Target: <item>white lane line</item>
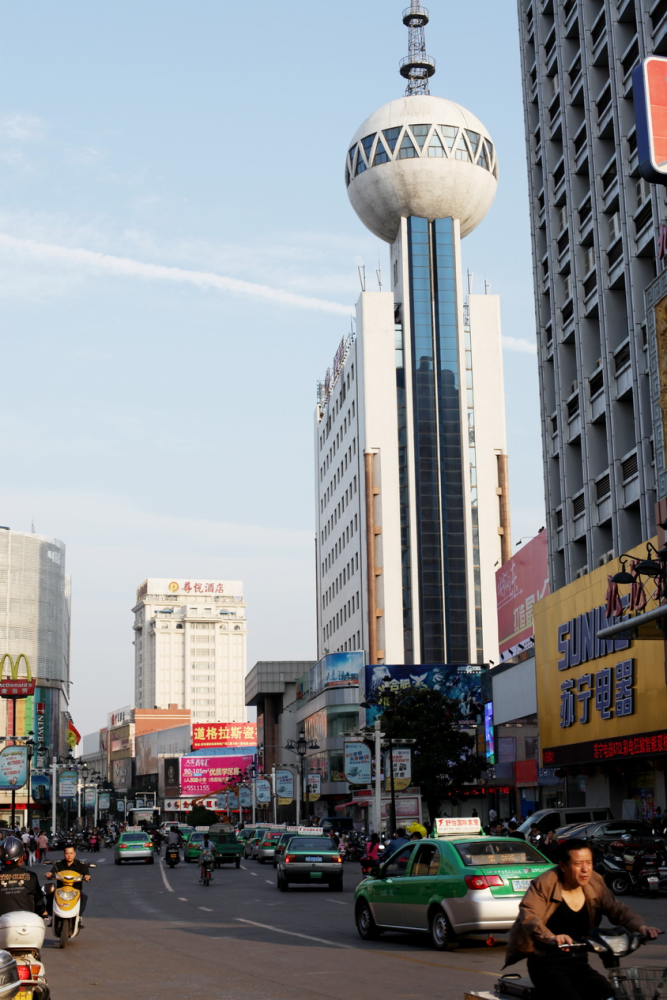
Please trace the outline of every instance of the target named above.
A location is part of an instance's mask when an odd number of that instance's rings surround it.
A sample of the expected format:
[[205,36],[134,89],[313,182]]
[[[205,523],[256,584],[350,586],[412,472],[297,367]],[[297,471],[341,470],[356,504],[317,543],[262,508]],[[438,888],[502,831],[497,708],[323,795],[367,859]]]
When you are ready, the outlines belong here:
[[170,885],[167,879],[163,864],[160,864],[160,869],[163,881],[166,888],[170,893],[174,891]]
[[255,877],[257,877],[257,873],[253,872],[251,872],[249,873]]
[[237,921],[246,924],[269,930],[277,933],[317,942],[330,946],[346,950],[358,950],[351,946],[335,942],[325,939],[287,930],[270,925],[242,918],[233,918]]
[[341,900],[327,899],[327,901],[338,904],[339,905],[350,905],[346,902]]
[[267,884],[269,884],[274,885],[275,883],[271,880],[266,880]]
[[178,897],[179,900],[182,901],[188,901],[187,898],[182,897]]
[[244,865],[240,865],[240,868],[245,871],[249,871],[248,870]]
[[208,908],[206,907],[200,906],[199,909],[204,911],[207,912],[214,912],[213,909]]

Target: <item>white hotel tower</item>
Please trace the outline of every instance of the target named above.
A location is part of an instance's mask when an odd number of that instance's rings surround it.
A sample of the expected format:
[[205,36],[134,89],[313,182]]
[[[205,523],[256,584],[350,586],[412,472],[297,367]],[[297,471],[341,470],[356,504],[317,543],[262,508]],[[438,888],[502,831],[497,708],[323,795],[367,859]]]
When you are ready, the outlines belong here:
[[408,79],[407,94],[377,110],[356,132],[346,158],[345,177],[352,206],[367,227],[391,246],[391,292],[363,292],[357,305],[356,334],[342,341],[326,380],[319,386],[316,426],[318,653],[364,649],[369,663],[479,663],[497,659],[495,569],[509,554],[509,508],[499,299],[495,295],[463,295],[459,241],[481,222],[494,200],[498,177],[495,147],[481,122],[461,106],[429,94],[429,79],[435,71],[435,61],[425,54],[424,29],[429,13],[415,0],[402,17],[410,32],[410,55],[401,62],[401,74]]

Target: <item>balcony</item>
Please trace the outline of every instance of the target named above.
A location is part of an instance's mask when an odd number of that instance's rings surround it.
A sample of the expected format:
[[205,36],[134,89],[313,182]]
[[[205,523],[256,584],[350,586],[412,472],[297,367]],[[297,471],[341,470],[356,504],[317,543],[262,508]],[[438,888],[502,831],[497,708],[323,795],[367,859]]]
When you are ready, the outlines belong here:
[[621,461],[621,477],[623,488],[623,499],[626,506],[636,501],[640,495],[640,484],[638,472],[638,462],[637,451],[635,450]]
[[577,20],[578,14],[577,3],[575,2],[570,4],[566,3],[564,5],[565,20],[564,31],[566,37],[572,37],[578,34],[577,27]]
[[625,97],[629,97],[632,91],[632,73],[635,67],[639,64],[640,58],[638,36],[635,36],[622,55],[620,60],[623,72],[623,89]]
[[579,235],[581,243],[585,243],[587,237],[592,232],[593,224],[592,203],[590,193],[587,193],[577,210],[579,222]]
[[561,157],[555,167],[553,172],[554,190],[554,198],[557,203],[560,196],[565,190],[565,170],[564,157]]
[[595,480],[596,504],[597,521],[598,525],[607,521],[612,514],[613,504],[611,493],[611,486],[610,471],[608,470]]
[[664,54],[667,34],[667,0],[655,0],[649,12],[652,28],[653,51],[657,54]]
[[586,514],[585,493],[583,490],[573,497],[572,502],[573,519],[572,524],[573,531],[572,532],[574,539],[580,538],[586,531],[587,521]]
[[623,283],[624,271],[624,263],[623,242],[620,233],[615,241],[611,244],[607,251],[608,266],[609,286],[612,288],[620,287]]
[[580,399],[578,389],[576,389],[566,402],[568,433],[568,442],[572,443],[580,438],[582,425],[580,403]]
[[573,141],[574,155],[574,163],[575,173],[583,172],[583,169],[588,159],[588,144],[586,123],[584,123],[575,136]]
[[613,110],[611,88],[611,82],[609,79],[605,86],[599,94],[595,101],[597,110],[598,124],[598,129],[601,134],[607,126],[609,117],[613,114]]
[[589,396],[591,415],[591,422],[595,423],[601,420],[606,414],[606,398],[604,380],[604,373],[602,367],[598,367],[594,373],[590,376],[589,383]]
[[618,18],[619,22],[630,22],[634,21],[635,11],[635,7],[634,0],[616,0],[617,6]]
[[556,531],[556,547],[558,551],[562,550],[564,546],[563,508],[562,505],[555,511],[554,515]]
[[598,16],[591,29],[592,51],[592,59],[593,65],[599,66],[608,64],[608,58],[607,43],[608,37],[605,11],[603,6]]
[[633,391],[633,375],[631,363],[631,359],[630,342],[628,337],[614,353],[613,357],[614,367],[614,372],[616,383],[616,398],[620,400],[625,398]]

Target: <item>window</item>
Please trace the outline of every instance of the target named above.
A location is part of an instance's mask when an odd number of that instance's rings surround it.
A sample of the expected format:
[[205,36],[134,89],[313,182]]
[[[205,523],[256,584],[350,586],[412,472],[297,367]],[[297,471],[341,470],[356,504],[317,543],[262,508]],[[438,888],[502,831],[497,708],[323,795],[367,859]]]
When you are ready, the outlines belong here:
[[452,126],[440,125],[440,131],[443,137],[450,155],[451,153],[458,133],[458,129]]
[[390,161],[391,158],[384,145],[381,139],[378,139],[375,156],[373,162],[373,167]]
[[[397,141],[401,131],[400,127],[391,128],[383,130],[383,135],[388,147],[392,154],[394,153]],[[352,368],[352,378],[354,377]]]
[[471,160],[470,154],[463,135],[461,134],[457,143],[455,153],[456,160],[467,161]]
[[406,873],[407,867],[416,845],[413,844],[402,849],[391,857],[387,863],[383,866],[383,877],[403,877]]
[[[434,132],[428,147],[428,157],[438,157],[442,158],[445,156],[444,147],[441,140],[436,132]],[[396,280],[395,284],[397,284]]]
[[423,150],[426,139],[432,126],[429,124],[421,124],[417,125],[411,125],[411,130],[421,150]]
[[409,136],[406,131],[400,147],[398,155],[398,159],[407,158],[416,158],[418,154]]
[[529,844],[517,840],[515,844],[510,844],[505,841],[497,842],[489,840],[485,842],[459,843],[454,844],[456,850],[462,859],[465,865],[475,867],[495,866],[501,864],[543,864],[542,856]]
[[413,876],[436,876],[439,874],[440,856],[437,845],[428,844],[419,846],[414,859],[410,873]]

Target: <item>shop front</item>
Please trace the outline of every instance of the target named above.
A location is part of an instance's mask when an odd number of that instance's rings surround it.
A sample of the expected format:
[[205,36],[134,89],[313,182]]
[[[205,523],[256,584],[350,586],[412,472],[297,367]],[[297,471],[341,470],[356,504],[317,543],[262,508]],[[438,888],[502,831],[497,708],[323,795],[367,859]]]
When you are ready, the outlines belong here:
[[[653,633],[650,638],[638,638],[642,630],[613,631],[626,618],[607,616],[608,580],[622,569],[620,560],[615,560],[536,603],[534,613],[538,719],[542,766],[565,778],[565,805],[608,806],[615,818],[651,818],[658,806],[665,810],[665,768],[667,764],[667,692],[664,641]],[[630,611],[629,586],[619,585],[615,610]],[[629,553],[630,558],[646,558],[645,544]],[[650,609],[652,584],[646,588]]]

